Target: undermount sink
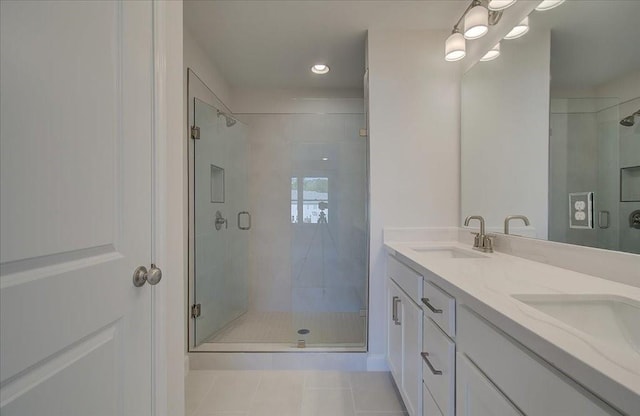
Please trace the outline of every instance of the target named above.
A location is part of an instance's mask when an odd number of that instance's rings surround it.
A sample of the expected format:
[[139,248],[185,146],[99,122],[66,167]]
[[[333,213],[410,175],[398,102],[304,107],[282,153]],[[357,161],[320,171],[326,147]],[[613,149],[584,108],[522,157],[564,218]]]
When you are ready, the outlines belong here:
[[618,346],[640,355],[640,302],[625,297],[604,295],[511,295],[516,299],[550,316],[559,320],[572,327],[604,342]]
[[437,259],[448,258],[487,258],[486,256],[469,251],[460,249],[453,247],[415,247],[417,248],[412,248],[412,250],[427,258]]

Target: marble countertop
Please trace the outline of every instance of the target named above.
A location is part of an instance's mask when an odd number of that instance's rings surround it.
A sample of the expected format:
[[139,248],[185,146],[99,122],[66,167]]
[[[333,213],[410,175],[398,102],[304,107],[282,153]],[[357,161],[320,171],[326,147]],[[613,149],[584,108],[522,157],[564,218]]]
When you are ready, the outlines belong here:
[[472,251],[470,246],[455,241],[447,242],[385,242],[388,251],[432,280],[457,299],[458,304],[466,304],[502,330],[610,404],[628,414],[636,414],[640,408],[640,351],[591,336],[516,299],[512,295],[589,295],[623,297],[640,306],[640,288],[497,252],[491,253],[480,253],[486,258],[434,258],[413,249],[418,248],[430,248],[453,247],[467,251]]

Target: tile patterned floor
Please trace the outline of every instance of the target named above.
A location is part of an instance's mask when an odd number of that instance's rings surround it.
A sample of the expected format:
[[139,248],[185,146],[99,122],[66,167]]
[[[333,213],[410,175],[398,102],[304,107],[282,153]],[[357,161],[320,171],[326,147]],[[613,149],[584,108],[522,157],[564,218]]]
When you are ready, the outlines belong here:
[[406,416],[407,414],[389,372],[292,371],[199,371],[191,370],[187,378],[187,416],[394,416]]
[[[357,313],[337,312],[332,313],[308,312],[248,312],[210,338],[207,342],[220,343],[281,343],[294,345],[298,339],[305,339],[308,346],[315,345],[337,345],[360,346],[364,345],[366,320]],[[297,335],[297,330],[302,328],[309,329],[310,333],[303,336]]]

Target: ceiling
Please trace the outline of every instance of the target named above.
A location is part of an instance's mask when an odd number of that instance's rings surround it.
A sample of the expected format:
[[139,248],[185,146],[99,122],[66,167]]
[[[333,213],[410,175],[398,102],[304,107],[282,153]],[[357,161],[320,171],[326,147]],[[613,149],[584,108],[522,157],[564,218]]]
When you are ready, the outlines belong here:
[[562,89],[586,89],[596,87],[634,71],[640,70],[640,5],[639,0],[603,0],[597,1],[569,0],[559,7],[547,12],[535,12],[531,19],[531,27],[551,28],[551,65],[552,87]]
[[[469,0],[364,1],[334,0],[317,1],[227,0],[203,1],[187,0],[184,4],[184,20],[185,26],[211,57],[227,82],[234,87],[259,88],[289,88],[310,87],[333,88],[362,88],[366,31],[370,28],[437,29],[449,30],[468,6]],[[314,63],[327,63],[331,69],[328,75],[321,76],[312,74],[309,69]]]

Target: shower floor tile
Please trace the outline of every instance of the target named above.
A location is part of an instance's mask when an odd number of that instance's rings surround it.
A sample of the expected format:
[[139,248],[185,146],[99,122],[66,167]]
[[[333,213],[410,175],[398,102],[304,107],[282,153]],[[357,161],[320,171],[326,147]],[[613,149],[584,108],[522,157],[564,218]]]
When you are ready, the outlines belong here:
[[[295,344],[298,340],[305,340],[307,346],[327,346],[331,345],[344,346],[363,346],[365,342],[365,332],[366,318],[360,316],[359,313],[339,312],[324,313],[320,312],[301,312],[297,313],[285,312],[248,312],[217,333],[206,342],[211,343],[232,343],[236,344],[249,343],[281,343],[291,345]],[[297,332],[302,329],[306,329],[310,332],[302,335]]]

